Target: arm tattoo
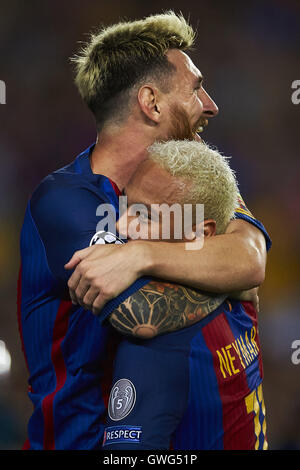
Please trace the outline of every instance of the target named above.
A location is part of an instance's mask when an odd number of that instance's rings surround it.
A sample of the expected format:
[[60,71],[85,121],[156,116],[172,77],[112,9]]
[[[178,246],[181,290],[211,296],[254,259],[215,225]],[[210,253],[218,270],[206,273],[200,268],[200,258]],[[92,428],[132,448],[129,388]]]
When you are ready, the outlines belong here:
[[127,335],[148,338],[187,327],[201,320],[214,310],[226,299],[227,295],[218,295],[212,296],[184,286],[156,281],[152,281],[127,299],[116,309],[111,314],[109,320],[113,327],[117,329],[121,334]]

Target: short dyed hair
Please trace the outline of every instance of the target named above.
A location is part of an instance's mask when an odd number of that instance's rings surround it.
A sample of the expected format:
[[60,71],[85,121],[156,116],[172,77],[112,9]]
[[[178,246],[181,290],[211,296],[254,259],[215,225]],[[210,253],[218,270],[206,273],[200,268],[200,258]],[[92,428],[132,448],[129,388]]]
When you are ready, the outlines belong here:
[[192,48],[195,38],[195,32],[182,15],[178,15],[170,11],[163,14],[152,15],[140,20],[128,22],[123,22],[107,27],[102,28],[97,34],[92,34],[90,40],[72,60],[76,70],[75,82],[82,98],[93,113],[99,126],[112,117],[117,117],[122,109],[128,109],[129,92],[137,85],[150,78],[162,87],[163,93],[168,91],[168,78],[175,69],[166,56],[167,51],[171,49],[188,50]]
[[186,183],[183,191],[179,191],[179,204],[204,204],[204,219],[214,219],[216,223],[216,234],[224,233],[228,224],[234,217],[234,212],[238,205],[239,190],[234,172],[230,167],[228,163],[228,157],[223,156],[219,152],[203,142],[184,140],[179,141],[173,140],[165,142],[158,142],[153,144],[148,150],[150,159],[158,164],[173,176],[180,179]]

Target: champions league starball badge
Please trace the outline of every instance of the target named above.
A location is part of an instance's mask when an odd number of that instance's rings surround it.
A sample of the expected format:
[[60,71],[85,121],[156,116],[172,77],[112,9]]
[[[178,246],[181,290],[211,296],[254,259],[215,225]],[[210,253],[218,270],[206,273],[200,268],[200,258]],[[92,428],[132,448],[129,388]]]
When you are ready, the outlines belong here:
[[108,413],[110,418],[114,421],[118,421],[126,417],[132,410],[135,404],[136,398],[136,392],[135,388],[133,384],[130,380],[124,378],[117,381],[114,385],[111,391],[109,400],[108,409]]
[[98,244],[122,244],[125,243],[114,234],[110,232],[100,231],[98,231],[92,238],[90,242],[90,246],[92,246]]

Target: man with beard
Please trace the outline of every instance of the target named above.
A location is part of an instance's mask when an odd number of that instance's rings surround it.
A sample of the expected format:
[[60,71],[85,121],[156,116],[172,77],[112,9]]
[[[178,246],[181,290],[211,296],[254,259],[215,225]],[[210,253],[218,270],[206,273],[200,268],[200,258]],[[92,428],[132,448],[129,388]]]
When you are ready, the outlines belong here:
[[[35,407],[28,427],[29,439],[25,447],[32,449],[96,449],[101,447],[105,413],[106,369],[111,370],[107,351],[109,330],[91,312],[98,313],[107,301],[116,302],[141,288],[153,279],[142,275],[149,274],[190,286],[191,291],[195,288],[219,292],[251,288],[263,282],[266,257],[266,240],[260,224],[243,208],[237,208],[238,219],[229,224],[226,233],[191,256],[178,244],[176,251],[157,242],[155,250],[147,242],[131,243],[120,246],[95,246],[90,250],[81,252],[93,239],[99,219],[97,210],[100,205],[109,203],[118,210],[118,197],[140,163],[147,159],[147,148],[156,140],[195,138],[198,126],[205,127],[209,119],[217,114],[218,109],[202,86],[202,76],[185,52],[193,45],[194,32],[184,19],[173,12],[106,28],[95,35],[75,60],[77,65],[76,83],[83,98],[95,116],[98,134],[96,142],[68,165],[46,177],[32,195],[27,207],[21,238],[21,254],[22,264],[19,280],[19,326],[30,377],[30,397]],[[202,308],[206,311],[214,310],[216,306],[204,301]],[[70,270],[81,261],[69,280]],[[178,327],[183,323],[177,316]],[[66,265],[75,251],[72,261]]]

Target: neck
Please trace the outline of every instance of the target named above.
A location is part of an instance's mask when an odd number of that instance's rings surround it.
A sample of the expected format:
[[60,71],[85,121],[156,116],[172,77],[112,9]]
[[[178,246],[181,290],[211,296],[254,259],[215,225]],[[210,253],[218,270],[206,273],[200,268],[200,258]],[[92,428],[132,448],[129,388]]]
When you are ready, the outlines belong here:
[[148,157],[147,148],[153,143],[154,139],[147,138],[142,132],[131,131],[129,127],[113,132],[102,131],[98,134],[96,144],[91,156],[91,167],[94,174],[101,174],[109,178],[116,183],[120,190],[122,191],[136,170],[140,163]]

